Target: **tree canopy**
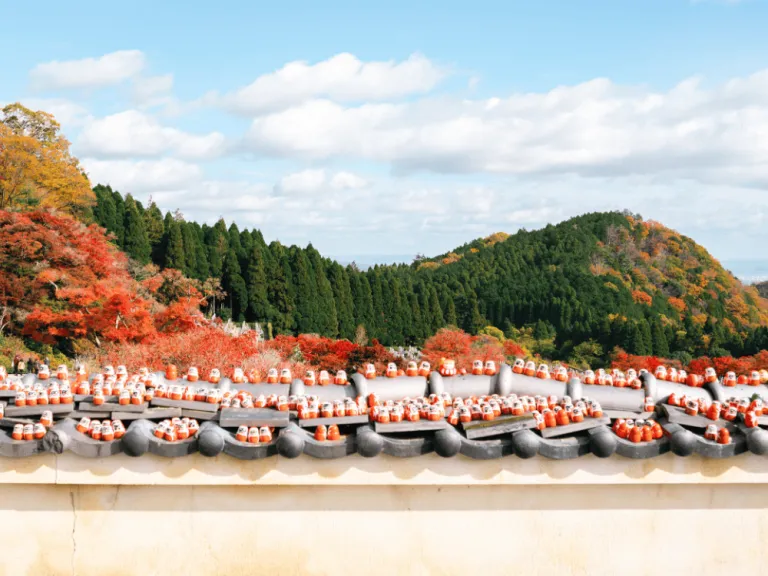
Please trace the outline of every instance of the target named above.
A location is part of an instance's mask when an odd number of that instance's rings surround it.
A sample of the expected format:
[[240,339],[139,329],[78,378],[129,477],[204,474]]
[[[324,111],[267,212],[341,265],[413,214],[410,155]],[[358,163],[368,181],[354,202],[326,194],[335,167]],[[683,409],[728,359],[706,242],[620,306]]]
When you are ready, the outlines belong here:
[[0,119],[0,210],[28,209],[32,207],[52,208],[75,215],[87,215],[95,199],[88,178],[81,168],[78,160],[69,152],[70,144],[61,133],[60,126],[53,116],[41,111],[33,111],[17,103],[3,107]]

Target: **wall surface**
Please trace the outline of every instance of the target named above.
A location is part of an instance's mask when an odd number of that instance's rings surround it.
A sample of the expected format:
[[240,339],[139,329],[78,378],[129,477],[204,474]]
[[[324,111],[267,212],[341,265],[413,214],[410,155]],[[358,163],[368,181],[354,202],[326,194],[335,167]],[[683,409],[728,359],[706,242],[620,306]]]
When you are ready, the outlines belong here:
[[768,560],[765,544],[768,537],[768,460],[748,454],[721,461],[664,456],[648,461],[634,461],[618,457],[602,460],[590,456],[568,461],[504,459],[481,462],[460,457],[445,460],[433,455],[410,459],[353,457],[332,461],[274,458],[251,462],[196,456],[178,459],[112,457],[104,460],[86,460],[67,453],[18,460],[0,459],[0,541],[3,545],[0,575],[54,575],[287,574],[333,575],[344,574],[577,574],[592,575],[764,573]]

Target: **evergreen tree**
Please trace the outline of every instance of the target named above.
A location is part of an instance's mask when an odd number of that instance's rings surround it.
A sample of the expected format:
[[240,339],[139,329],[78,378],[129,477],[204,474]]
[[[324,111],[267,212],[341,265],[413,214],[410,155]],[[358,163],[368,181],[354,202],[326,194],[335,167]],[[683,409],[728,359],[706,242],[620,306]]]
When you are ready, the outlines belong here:
[[325,263],[317,250],[316,251],[310,243],[306,250],[311,271],[313,276],[312,283],[315,288],[315,317],[316,331],[325,336],[334,337],[338,336],[338,316],[332,287],[325,272]]
[[345,269],[339,264],[334,262],[330,266],[328,272],[328,276],[333,292],[336,308],[339,326],[339,337],[350,340],[354,339],[356,326],[354,312],[354,307],[349,277]]
[[230,248],[234,250],[238,258],[243,263],[247,258],[246,254],[241,244],[240,239],[240,232],[236,224],[233,222],[230,226],[228,230],[227,236],[229,240],[229,244]]
[[150,246],[144,226],[144,221],[138,211],[136,204],[130,195],[126,197],[125,208],[125,219],[124,228],[125,232],[124,249],[130,257],[142,264],[149,264],[151,251]]
[[169,213],[166,217],[166,222],[167,228],[165,234],[165,245],[164,264],[165,268],[172,268],[184,271],[185,267],[185,254],[182,231],[179,224]]
[[353,294],[355,321],[356,326],[361,325],[365,328],[368,333],[371,333],[373,329],[373,299],[370,284],[366,275],[352,271],[351,276],[351,286]]
[[652,324],[651,336],[653,353],[656,356],[664,358],[668,358],[670,354],[668,343],[665,333],[659,321],[657,321]]
[[185,255],[185,267],[184,272],[187,277],[202,279],[197,275],[198,269],[197,256],[198,252],[197,247],[198,239],[193,227],[188,223],[180,221],[179,225],[181,229],[183,239]]
[[245,320],[245,313],[248,307],[248,291],[244,280],[241,274],[241,270],[237,256],[233,249],[230,249],[225,256],[223,268],[223,286],[229,297],[230,308],[232,312],[232,318],[239,322]]
[[292,246],[289,252],[290,269],[293,275],[292,282],[297,295],[296,304],[296,328],[299,333],[314,333],[318,331],[315,284],[312,279],[309,261],[304,251]]
[[639,323],[640,334],[642,339],[642,345],[646,355],[650,355],[653,353],[652,346],[652,337],[650,327],[648,321],[643,318]]
[[625,348],[629,353],[639,355],[647,355],[650,353],[646,346],[646,343],[644,339],[642,330],[639,323],[633,322],[628,327],[626,334],[626,344]]
[[115,206],[115,228],[114,232],[117,237],[117,244],[122,248],[124,247],[125,233],[124,223],[125,221],[125,203],[121,194],[116,191],[112,191],[112,196]]
[[155,202],[150,199],[150,203],[148,207],[144,212],[143,217],[147,238],[151,248],[152,261],[156,264],[161,265],[163,260],[157,252],[162,242],[164,231],[164,223],[162,214]]
[[369,337],[382,339],[386,332],[384,291],[381,276],[377,266],[371,271],[369,271],[369,282],[371,290],[373,311],[370,330],[368,331]]
[[192,225],[194,233],[195,259],[196,267],[194,277],[201,280],[205,280],[211,276],[210,267],[208,261],[208,252],[204,244],[204,231],[196,222]]
[[460,305],[457,308],[459,326],[465,331],[471,334],[476,334],[486,323],[480,313],[476,294],[473,290],[469,289],[466,294],[459,298]]
[[[440,329],[447,324],[442,311],[435,286],[431,283],[428,288],[428,309],[427,316],[424,323],[428,326],[430,335],[434,334]],[[456,311],[453,309],[454,321],[456,321]]]
[[267,265],[268,269],[267,284],[268,299],[273,313],[271,320],[274,330],[278,333],[292,333],[295,329],[295,307],[291,280],[292,274],[287,253],[279,242],[272,242],[265,253],[268,257]]
[[253,320],[264,323],[270,319],[270,306],[268,296],[268,288],[267,283],[266,268],[264,260],[264,255],[260,246],[252,246],[251,249],[246,276],[247,282],[249,307],[248,309],[249,315]]

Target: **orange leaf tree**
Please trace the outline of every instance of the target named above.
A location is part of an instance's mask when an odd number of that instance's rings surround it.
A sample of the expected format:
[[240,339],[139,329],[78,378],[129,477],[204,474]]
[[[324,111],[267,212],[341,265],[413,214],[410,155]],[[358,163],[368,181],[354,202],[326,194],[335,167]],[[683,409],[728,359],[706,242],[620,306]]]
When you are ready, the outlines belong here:
[[73,214],[82,214],[96,201],[87,177],[75,157],[71,155],[69,148],[70,144],[60,133],[60,126],[53,116],[44,112],[30,110],[17,103],[4,107],[0,116],[0,209],[20,209],[38,206],[45,208],[53,208]]

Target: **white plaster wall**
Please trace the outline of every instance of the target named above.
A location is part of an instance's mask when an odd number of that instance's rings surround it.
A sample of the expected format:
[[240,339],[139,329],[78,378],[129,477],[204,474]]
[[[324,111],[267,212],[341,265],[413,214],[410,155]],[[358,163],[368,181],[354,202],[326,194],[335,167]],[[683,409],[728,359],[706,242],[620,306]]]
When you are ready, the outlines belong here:
[[271,458],[260,462],[242,462],[225,456],[211,460],[198,456],[170,460],[148,456],[136,459],[119,456],[89,461],[72,455],[48,455],[20,460],[0,459],[0,575],[122,575],[279,574],[340,575],[459,574],[463,576],[503,574],[624,575],[766,573],[768,544],[768,459],[750,455],[719,461],[670,456],[639,462],[616,457],[605,460],[588,457],[560,463],[538,457],[528,461],[511,458],[483,462],[460,458],[348,458],[331,461]]
[[757,485],[698,485],[528,486],[296,486],[292,487],[178,486],[91,486],[9,485],[0,490],[0,541],[3,549],[0,574],[61,575],[243,574],[380,575],[407,574],[570,574],[599,575],[764,573],[767,559],[765,547],[768,525],[768,491]]

